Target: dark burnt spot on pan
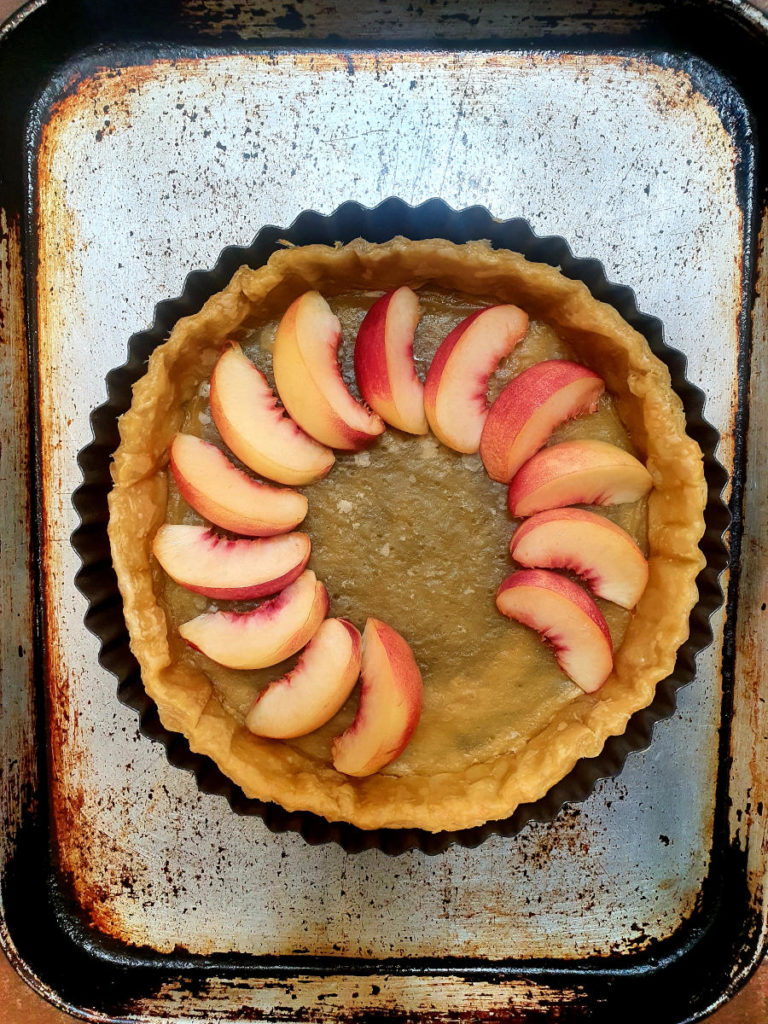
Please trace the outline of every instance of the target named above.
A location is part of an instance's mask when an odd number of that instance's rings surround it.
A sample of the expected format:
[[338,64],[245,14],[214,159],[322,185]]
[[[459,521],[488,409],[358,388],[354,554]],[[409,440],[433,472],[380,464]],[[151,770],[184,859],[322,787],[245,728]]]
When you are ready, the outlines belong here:
[[285,6],[285,13],[274,18],[274,24],[279,29],[284,29],[290,31],[297,31],[306,27],[304,19],[295,6],[291,4]]
[[[694,678],[696,657],[712,640],[710,617],[724,599],[718,580],[728,561],[723,536],[731,520],[721,495],[728,476],[714,456],[719,435],[703,416],[704,394],[686,379],[686,357],[664,343],[662,322],[639,311],[631,288],[609,282],[600,261],[576,257],[563,237],[536,235],[524,219],[498,221],[481,205],[457,211],[436,198],[413,207],[394,197],[372,209],[347,201],[329,216],[306,210],[287,228],[264,226],[250,246],[224,248],[213,270],[190,272],[181,295],[157,305],[153,327],[130,338],[126,363],[107,374],[107,401],[91,414],[94,441],[78,455],[84,481],[72,497],[82,523],[71,538],[82,564],[75,581],[89,601],[86,624],[101,640],[100,662],[117,676],[119,699],[139,713],[141,733],[163,744],[170,763],[193,773],[202,792],[224,795],[236,813],[259,816],[273,833],[298,832],[311,846],[334,841],[350,854],[376,848],[394,856],[413,849],[436,855],[455,843],[472,849],[492,835],[513,836],[529,822],[567,821],[580,815],[579,805],[594,789],[599,780],[617,776],[629,754],[649,746],[655,723],[674,713],[677,689]],[[149,354],[160,344],[178,319],[198,310],[209,296],[222,289],[240,265],[261,266],[284,240],[296,245],[346,243],[358,237],[381,243],[397,235],[417,240],[439,236],[458,243],[485,238],[495,247],[516,250],[533,260],[559,267],[566,276],[583,281],[595,297],[611,305],[647,339],[651,348],[668,366],[674,387],[684,404],[689,432],[704,451],[708,492],[702,548],[707,564],[698,577],[699,600],[691,614],[689,639],[680,647],[674,673],[659,685],[652,706],[633,715],[623,735],[609,739],[599,757],[580,760],[572,771],[537,802],[520,806],[510,818],[466,830],[433,834],[419,829],[361,830],[347,823],[331,822],[307,812],[288,812],[277,805],[249,799],[207,758],[191,753],[186,739],[163,728],[154,705],[143,689],[138,666],[131,653],[106,533],[110,459],[118,443],[117,418],[129,407],[132,384],[144,373]]]

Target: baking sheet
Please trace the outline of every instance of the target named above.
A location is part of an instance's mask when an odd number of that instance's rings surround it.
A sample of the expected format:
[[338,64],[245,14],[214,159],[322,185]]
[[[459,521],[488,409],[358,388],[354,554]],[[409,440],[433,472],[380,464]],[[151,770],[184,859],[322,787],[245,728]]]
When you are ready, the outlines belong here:
[[[92,926],[96,953],[76,944],[112,976],[113,1003],[125,1018],[235,1015],[351,1017],[354,1013],[491,1014],[505,1007],[525,1015],[598,1012],[611,987],[652,984],[693,941],[691,928],[707,892],[719,769],[719,808],[730,784],[730,836],[717,852],[717,878],[729,864],[738,889],[744,854],[750,932],[725,958],[730,978],[744,975],[762,942],[763,778],[757,737],[764,737],[764,651],[759,639],[764,580],[765,476],[753,468],[735,503],[746,527],[740,585],[731,584],[728,629],[724,609],[713,621],[717,641],[699,660],[696,682],[679,693],[676,717],[658,725],[650,751],[630,757],[619,779],[601,783],[585,805],[567,810],[556,823],[431,859],[416,851],[394,860],[372,850],[351,858],[335,847],[310,848],[296,835],[273,836],[256,819],[235,817],[222,799],[204,794],[139,733],[132,713],[115,702],[113,676],[98,667],[98,643],[83,626],[84,600],[73,585],[78,563],[68,541],[77,520],[69,502],[79,479],[74,456],[90,439],[88,415],[105,397],[104,375],[125,358],[127,336],[149,323],[156,302],[179,292],[188,269],[211,266],[224,244],[247,244],[262,223],[287,223],[306,206],[327,212],[349,197],[370,205],[392,193],[415,202],[437,193],[457,207],[482,202],[498,217],[525,216],[538,231],[568,237],[576,254],[601,259],[611,279],[632,285],[640,308],[663,319],[669,343],[689,356],[688,377],[707,393],[706,415],[724,437],[718,458],[728,467],[761,462],[765,291],[758,294],[755,338],[749,375],[750,249],[755,236],[753,122],[733,79],[687,54],[558,52],[505,47],[385,50],[359,46],[205,50],[172,45],[104,47],[59,69],[27,123],[49,126],[30,139],[29,170],[39,207],[28,220],[26,261],[21,265],[21,210],[4,212],[5,371],[20,395],[25,381],[19,281],[25,268],[41,403],[37,454],[42,480],[42,580],[45,599],[54,823],[62,865],[52,894],[75,894]],[[9,857],[17,823],[33,812],[36,788],[29,764],[35,709],[24,685],[2,693],[16,729],[7,748],[22,754],[4,782]],[[23,530],[17,527],[14,630],[3,636],[29,640]],[[720,759],[721,664],[733,709],[733,771]],[[7,475],[10,493],[23,500],[24,443]],[[753,447],[737,422],[737,400],[751,393]],[[186,4],[183,11],[201,32],[208,5]],[[29,669],[29,644],[21,643],[14,679]],[[741,3],[725,5],[743,25],[757,23]],[[26,424],[15,418],[6,436],[23,436]],[[316,959],[325,952],[340,965],[330,970]],[[158,971],[152,984],[139,965],[152,963]],[[56,903],[65,924],[72,908]],[[313,35],[306,16],[298,34]]]
[[100,927],[125,940],[164,951],[339,954],[358,957],[467,955],[537,957],[575,957],[636,949],[671,934],[692,910],[708,868],[719,720],[718,643],[703,654],[696,686],[681,695],[681,714],[658,728],[651,751],[630,760],[620,780],[602,784],[596,798],[562,816],[557,829],[532,827],[514,841],[491,839],[476,850],[450,850],[436,862],[414,853],[392,862],[376,850],[351,859],[338,849],[312,848],[294,836],[277,840],[257,821],[235,819],[224,802],[195,793],[194,781],[163,764],[162,752],[137,739],[130,714],[115,705],[113,676],[96,668],[97,646],[84,628],[82,599],[73,586],[78,561],[67,540],[77,522],[69,497],[80,481],[75,455],[88,440],[88,412],[102,401],[107,370],[124,360],[126,336],[149,321],[155,301],[178,292],[188,269],[211,266],[225,243],[246,244],[261,223],[288,223],[307,206],[329,211],[349,196],[371,205],[393,192],[415,202],[440,193],[450,204],[484,204],[499,217],[526,216],[540,233],[563,233],[578,254],[599,258],[612,279],[633,283],[640,307],[662,315],[670,342],[689,356],[688,377],[710,395],[705,414],[724,437],[718,457],[730,466],[735,393],[718,382],[735,380],[741,288],[742,219],[734,167],[738,145],[687,73],[647,60],[617,57],[509,55],[491,52],[381,55],[307,52],[164,60],[89,75],[59,106],[43,133],[38,171],[40,260],[38,290],[44,516],[53,720],[59,854],[79,897]]

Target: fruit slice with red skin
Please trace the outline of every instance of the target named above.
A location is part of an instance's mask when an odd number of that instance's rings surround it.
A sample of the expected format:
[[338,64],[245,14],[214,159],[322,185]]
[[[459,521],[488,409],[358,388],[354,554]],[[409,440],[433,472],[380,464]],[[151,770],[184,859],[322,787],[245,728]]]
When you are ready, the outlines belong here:
[[332,742],[333,767],[344,774],[359,777],[371,775],[398,757],[406,747],[419,721],[422,704],[422,678],[410,646],[391,626],[377,619],[368,618],[362,640],[362,683],[357,714],[351,726]]
[[339,711],[350,695],[359,677],[361,654],[361,637],[356,628],[346,619],[332,618],[323,622],[302,653],[294,669],[272,683],[259,694],[246,717],[245,726],[256,735],[278,739],[285,739],[306,735],[321,727]]
[[609,443],[595,440],[572,440],[542,449],[522,466],[510,483],[508,495],[509,511],[515,517],[525,517],[541,511],[577,504],[610,505],[636,501],[648,493],[652,486],[652,478],[642,463],[625,451]]
[[266,537],[291,531],[305,518],[308,507],[307,497],[289,488],[279,488],[251,478],[237,468],[220,449],[196,436],[177,433],[170,446],[170,464],[180,494],[190,506],[211,522],[223,529],[245,536]]
[[360,325],[354,352],[355,375],[363,399],[388,424],[406,432],[419,435],[427,433],[429,428],[424,410],[423,386],[417,375],[413,358],[414,333],[420,317],[418,297],[410,288],[404,286],[377,299]]
[[221,665],[235,669],[253,670],[272,666],[295,654],[310,641],[327,614],[329,603],[327,591],[311,570],[307,570],[295,581],[274,597],[248,612],[217,611],[205,613],[181,625],[179,629],[180,634],[190,645]]
[[268,479],[290,485],[300,485],[314,482],[327,474],[334,462],[334,453],[305,434],[279,405],[264,375],[247,359],[238,345],[232,342],[223,352],[215,366],[210,383],[210,406],[215,425],[229,449],[248,467]]
[[548,360],[536,364],[521,373],[506,386],[491,407],[481,436],[480,454],[490,478],[507,484],[522,465],[546,443],[555,427],[582,414],[595,412],[605,384],[600,377],[582,365],[564,360]]
[[609,676],[613,665],[613,654],[611,636],[605,619],[590,596],[579,586],[566,577],[546,570],[532,569],[515,572],[504,580],[497,591],[496,602],[498,610],[504,615],[536,630],[554,649],[558,665],[573,682],[586,692],[593,692],[600,688]]
[[524,336],[528,328],[528,315],[514,305],[500,305],[486,308],[471,314],[446,337],[435,354],[426,378],[424,390],[425,412],[432,431],[445,445],[457,451],[470,454],[478,451],[482,432],[488,413],[487,391],[489,378],[500,362]]
[[538,513],[521,524],[513,535],[510,547],[511,557],[522,566],[533,568],[564,569],[578,574],[596,595],[628,609],[634,608],[646,587],[648,579],[648,563],[639,547],[627,532],[607,518],[589,510],[565,508]]
[[277,391],[288,412],[304,431],[324,445],[345,450],[357,450],[371,444],[386,428],[382,419],[353,398],[342,379],[337,355],[341,337],[340,323],[322,296],[317,291],[308,291],[291,304],[280,321],[273,348],[273,367]]
[[284,534],[268,538],[231,540],[217,534],[205,526],[163,524],[157,532],[152,545],[153,554],[168,575],[185,588],[215,599],[232,600],[254,599],[278,593],[302,574],[310,556],[311,544],[309,536],[303,533]]

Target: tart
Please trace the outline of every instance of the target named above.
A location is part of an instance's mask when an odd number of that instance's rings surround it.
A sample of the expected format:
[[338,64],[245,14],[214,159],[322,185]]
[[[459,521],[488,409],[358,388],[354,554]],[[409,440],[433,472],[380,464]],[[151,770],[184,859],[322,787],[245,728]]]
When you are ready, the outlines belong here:
[[[109,537],[133,653],[165,727],[184,734],[194,751],[208,755],[246,795],[367,829],[413,827],[435,832],[462,829],[510,816],[519,804],[538,800],[582,759],[598,755],[609,736],[622,734],[631,715],[652,703],[657,684],[671,674],[696,601],[706,494],[701,449],[686,433],[684,412],[666,367],[615,310],[554,268],[484,243],[396,239],[384,244],[313,245],[279,250],[259,269],[242,268],[196,314],[180,319],[134,386],[132,405],[119,421],[120,441],[112,468]],[[173,471],[173,458],[195,457],[177,447],[176,435],[202,440],[183,442],[249,465],[243,441],[212,407],[211,378],[226,351],[247,362],[271,388],[277,326],[306,292],[323,295],[344,330],[340,362],[345,382],[355,392],[354,340],[367,314],[382,296],[406,287],[416,292],[421,310],[413,359],[425,386],[425,417],[390,396],[389,430],[376,412],[360,404],[351,427],[306,443],[280,479],[265,462],[267,479],[243,484],[291,487],[268,525],[277,541],[296,526],[311,540],[311,557],[280,544],[279,571],[289,587],[314,593],[315,631],[326,613],[361,630],[367,619],[406,639],[423,680],[421,716],[404,750],[362,778],[333,767],[334,739],[351,731],[360,700],[357,687],[326,724],[306,735],[258,736],[246,726],[257,696],[295,668],[298,646],[278,665],[242,668],[222,665],[184,641],[185,624],[228,609],[245,616],[264,607],[265,585],[260,576],[252,599],[219,594],[190,589],[167,574],[153,553],[156,538],[176,526],[204,533],[209,523],[187,503]],[[466,322],[502,305],[524,311],[525,325],[512,351],[502,352],[488,388],[491,401],[522,375],[549,361],[570,361],[605,383],[604,393],[590,402],[596,411],[560,424],[541,450],[551,464],[558,446],[618,450],[625,462],[644,466],[649,485],[613,504],[582,510],[589,523],[565,515],[563,529],[592,530],[610,545],[621,530],[647,559],[647,574],[628,601],[593,595],[612,654],[608,678],[594,686],[594,665],[586,664],[589,685],[577,685],[516,609],[525,586],[510,586],[510,540],[521,565],[559,523],[535,505],[536,487],[527,483],[523,497],[485,472],[484,461],[503,474],[499,445],[477,443],[478,429],[469,414],[458,426],[429,379],[436,350]],[[545,586],[548,572],[573,587],[565,562],[521,571],[528,589]],[[301,377],[281,346],[277,362],[290,410],[292,383]],[[518,544],[513,539],[521,515],[531,516]],[[564,504],[584,504],[575,491]]]

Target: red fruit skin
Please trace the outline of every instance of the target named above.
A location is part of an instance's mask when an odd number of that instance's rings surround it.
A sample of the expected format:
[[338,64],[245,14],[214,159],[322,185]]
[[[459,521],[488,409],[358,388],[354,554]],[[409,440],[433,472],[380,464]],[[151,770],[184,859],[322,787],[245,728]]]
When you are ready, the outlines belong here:
[[[555,427],[582,414],[596,412],[600,395],[604,392],[604,383],[599,376],[580,364],[564,360],[547,360],[529,367],[507,384],[491,407],[481,436],[480,454],[489,477],[503,483],[508,483],[522,465],[545,444]],[[532,421],[545,419],[535,437],[525,437],[525,433],[531,434]],[[560,404],[569,392],[574,396],[565,402],[565,410],[556,411],[554,407]]]
[[392,398],[386,354],[385,339],[387,313],[395,292],[392,291],[380,297],[368,311],[359,329],[354,352],[355,375],[362,397],[371,408],[375,408],[379,401],[390,402]]

